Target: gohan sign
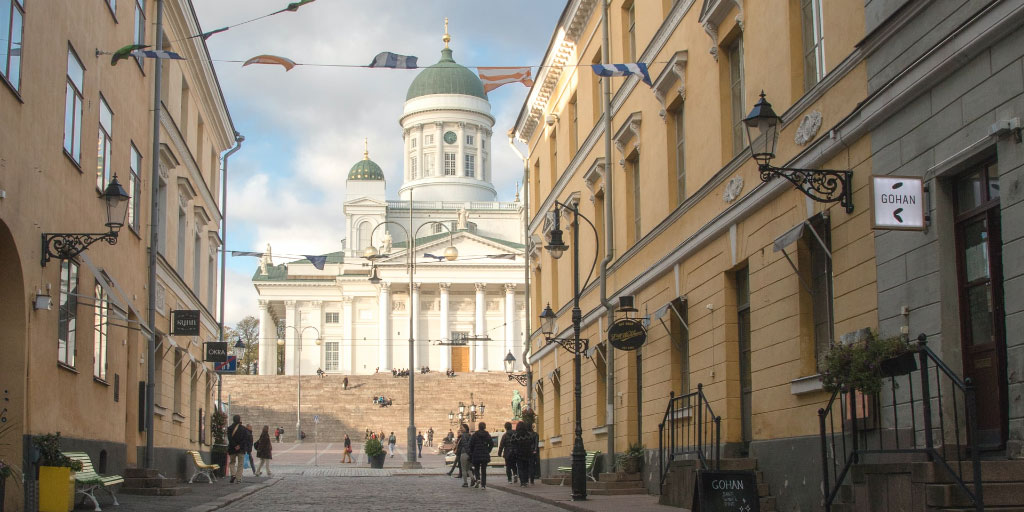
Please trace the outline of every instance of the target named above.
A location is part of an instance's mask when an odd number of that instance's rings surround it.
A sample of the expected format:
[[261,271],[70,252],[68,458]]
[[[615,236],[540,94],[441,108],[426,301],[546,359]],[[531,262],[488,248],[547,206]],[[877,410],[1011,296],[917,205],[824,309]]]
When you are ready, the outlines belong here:
[[873,208],[873,229],[925,230],[925,220],[923,185],[921,178],[895,176],[872,176],[871,184]]

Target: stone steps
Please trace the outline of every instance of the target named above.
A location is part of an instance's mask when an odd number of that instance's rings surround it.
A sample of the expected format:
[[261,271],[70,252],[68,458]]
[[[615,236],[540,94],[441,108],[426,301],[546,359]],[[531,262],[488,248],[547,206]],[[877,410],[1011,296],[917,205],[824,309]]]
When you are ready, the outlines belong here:
[[177,479],[162,477],[156,469],[134,468],[127,468],[124,472],[124,481],[117,492],[123,494],[154,496],[175,496],[190,492],[190,488],[182,486]]

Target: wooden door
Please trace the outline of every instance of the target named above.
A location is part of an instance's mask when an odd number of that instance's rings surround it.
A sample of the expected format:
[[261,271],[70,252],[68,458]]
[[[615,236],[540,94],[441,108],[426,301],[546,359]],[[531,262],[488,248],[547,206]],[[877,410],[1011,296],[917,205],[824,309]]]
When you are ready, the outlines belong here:
[[956,231],[960,318],[964,376],[972,380],[976,388],[979,435],[978,442],[983,449],[1001,449],[1006,440],[1007,408],[1006,354],[1002,279],[1001,249],[1002,245],[998,179],[995,162],[989,162],[961,178],[956,182]]
[[456,372],[469,372],[469,347],[462,346],[460,347],[452,347],[452,369]]

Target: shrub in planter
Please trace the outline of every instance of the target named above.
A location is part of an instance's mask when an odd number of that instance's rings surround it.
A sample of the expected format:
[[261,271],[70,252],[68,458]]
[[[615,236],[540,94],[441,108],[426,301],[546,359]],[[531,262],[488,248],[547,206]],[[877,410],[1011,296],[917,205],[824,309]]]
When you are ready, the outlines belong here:
[[643,444],[639,443],[631,443],[627,451],[616,456],[616,465],[619,472],[632,474],[640,472],[644,460],[645,448]]
[[74,488],[75,484],[73,472],[82,471],[82,463],[71,459],[62,454],[60,450],[60,432],[49,434],[33,437],[33,444],[38,455],[39,477],[39,512],[62,512],[70,509],[74,502]]
[[211,463],[220,465],[220,469],[216,472],[217,476],[224,477],[228,461],[226,437],[225,431],[227,418],[225,413],[219,411],[215,411],[211,418],[211,433],[214,443],[211,447]]
[[909,373],[917,368],[914,358],[917,349],[901,336],[881,338],[873,332],[870,337],[862,342],[847,344],[834,344],[824,358],[824,368],[822,379],[825,389],[830,392],[842,389],[855,389],[867,395],[874,395],[880,391],[884,377]]
[[364,443],[364,451],[366,454],[372,468],[383,468],[385,453],[380,440],[371,438]]

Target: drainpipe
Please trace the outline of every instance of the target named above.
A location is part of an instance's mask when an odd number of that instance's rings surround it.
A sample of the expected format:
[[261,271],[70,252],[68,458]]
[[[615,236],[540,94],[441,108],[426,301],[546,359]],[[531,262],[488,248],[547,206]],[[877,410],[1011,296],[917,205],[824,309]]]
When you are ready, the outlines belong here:
[[[147,352],[147,379],[145,405],[146,444],[144,461],[146,468],[152,469],[155,462],[154,449],[154,422],[156,335],[156,281],[157,253],[160,238],[159,227],[163,224],[156,220],[160,212],[159,205],[159,167],[161,99],[162,66],[160,60],[154,60],[154,99],[153,132],[151,184],[151,218],[148,270],[148,326],[150,334]],[[161,50],[163,46],[162,28],[163,22],[163,0],[156,0],[155,49]]]
[[524,230],[524,249],[525,269],[524,273],[525,293],[524,343],[521,356],[527,375],[527,403],[532,409],[534,402],[533,376],[532,369],[529,359],[532,351],[530,305],[530,235],[529,226],[530,222],[529,179],[529,155],[524,156],[514,144],[513,130],[511,128],[508,133],[508,140],[510,146],[523,162],[523,184],[524,218],[523,222]]
[[[219,309],[219,331],[218,340],[224,342],[225,301],[226,257],[227,215],[228,162],[229,157],[239,150],[246,137],[235,131],[235,146],[228,151],[223,157],[222,188],[222,200],[221,204],[222,214],[222,221],[221,234],[223,247],[221,249],[221,263]],[[221,374],[217,372],[218,381],[217,396],[217,411],[221,411],[222,399],[222,379]]]
[[[606,309],[608,328],[613,323],[615,307],[609,299],[607,291],[607,269],[614,257],[614,241],[613,188],[611,138],[611,86],[609,77],[603,77],[604,140],[605,152],[604,187],[605,257],[601,262],[599,276],[601,303]],[[615,371],[614,366],[615,350],[609,345],[606,349],[606,410],[607,444],[604,467],[608,470],[613,467],[615,459]],[[602,2],[602,62],[609,65],[609,23],[607,2]]]

